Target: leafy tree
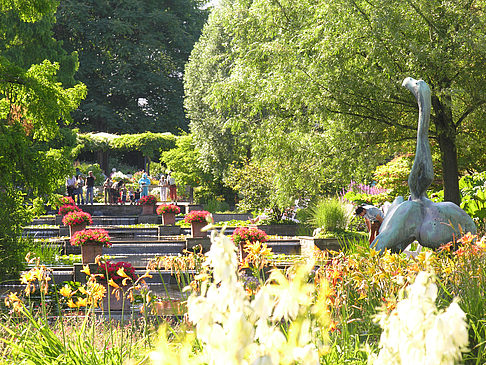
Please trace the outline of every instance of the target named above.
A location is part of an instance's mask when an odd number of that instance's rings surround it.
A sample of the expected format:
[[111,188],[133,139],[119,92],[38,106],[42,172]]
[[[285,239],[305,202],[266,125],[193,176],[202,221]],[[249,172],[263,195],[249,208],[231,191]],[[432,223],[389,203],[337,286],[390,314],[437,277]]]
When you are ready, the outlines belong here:
[[[485,63],[485,2],[462,0],[446,5],[440,1],[388,1],[334,0],[323,4],[310,1],[222,0],[217,22],[212,15],[201,39],[212,38],[214,43],[228,46],[213,49],[213,57],[228,61],[211,72],[217,76],[200,91],[201,99],[208,104],[213,119],[217,116],[223,120],[220,125],[242,139],[251,149],[251,156],[261,161],[274,158],[288,169],[283,169],[285,176],[297,176],[288,172],[298,170],[287,162],[293,150],[310,156],[310,163],[322,178],[307,179],[306,187],[322,186],[328,189],[337,184],[342,184],[345,176],[359,180],[359,175],[365,176],[392,154],[413,152],[416,138],[417,103],[400,84],[406,76],[424,79],[432,89],[431,143],[434,149],[440,151],[446,200],[459,203],[458,174],[461,169],[480,169],[483,161],[479,139],[468,135],[479,136],[486,130],[484,115],[486,102]],[[312,147],[299,150],[295,141],[307,138]],[[210,119],[202,115],[202,119],[191,119],[191,125],[208,123]],[[463,144],[470,160],[458,159]],[[190,87],[198,92],[196,75]],[[201,52],[196,45],[191,61]],[[213,22],[222,30],[214,33]],[[196,138],[201,129],[193,128]]]
[[67,140],[57,125],[59,121],[70,122],[70,111],[75,109],[86,92],[84,85],[78,84],[68,89],[63,89],[57,77],[59,65],[46,60],[26,67],[25,63],[28,58],[20,53],[16,59],[7,51],[10,47],[17,48],[18,52],[28,54],[31,41],[28,24],[20,25],[15,29],[24,33],[14,34],[11,30],[13,20],[30,23],[44,19],[51,19],[56,6],[56,1],[42,0],[34,2],[0,0],[1,18],[8,21],[0,21],[0,31],[5,37],[1,40],[0,63],[0,212],[2,219],[0,226],[0,256],[2,260],[0,267],[0,279],[15,277],[22,265],[26,247],[22,243],[21,238],[22,226],[26,224],[31,217],[28,205],[34,198],[47,196],[63,181],[71,165],[69,147],[59,149],[59,142]]
[[61,2],[57,15],[57,23],[55,29],[56,39],[62,40],[67,51],[79,51],[80,67],[77,77],[88,86],[89,94],[73,117],[81,130],[112,132],[137,133],[146,131],[159,132],[177,132],[181,129],[188,129],[182,106],[183,98],[182,76],[184,65],[206,19],[206,10],[200,9],[203,1],[195,0],[162,1],[146,0],[67,0]]
[[201,156],[198,149],[196,148],[191,134],[185,134],[177,137],[176,143],[176,147],[167,151],[161,153],[160,161],[166,165],[175,179],[179,187],[184,187],[186,186],[195,188],[197,194],[196,199],[200,202],[205,203],[210,198],[221,194],[229,203],[233,203],[233,192],[223,187],[221,180],[216,178],[211,174],[204,171],[201,167]]

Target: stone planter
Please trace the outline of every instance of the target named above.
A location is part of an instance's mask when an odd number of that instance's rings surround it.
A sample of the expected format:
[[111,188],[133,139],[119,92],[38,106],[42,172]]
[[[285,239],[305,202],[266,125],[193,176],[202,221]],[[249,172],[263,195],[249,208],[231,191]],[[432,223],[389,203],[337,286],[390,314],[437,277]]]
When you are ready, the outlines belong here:
[[267,235],[292,236],[296,236],[299,226],[298,224],[273,224],[271,225],[249,225],[250,228],[255,227],[259,229],[264,231]]
[[176,221],[175,218],[175,213],[171,212],[167,212],[169,213],[164,213],[160,216],[162,216],[162,224],[165,225],[174,225]]
[[202,238],[207,237],[207,232],[202,232],[201,229],[203,228],[208,224],[205,222],[192,222],[191,225],[191,237],[196,238]]
[[320,250],[325,250],[340,251],[345,241],[343,239],[333,238],[325,238],[303,237],[299,237],[301,247],[301,251],[302,255],[311,258],[314,256],[315,248],[317,248]]
[[180,300],[176,299],[170,299],[166,300],[161,300],[153,302],[152,307],[151,313],[159,316],[166,315],[183,315],[187,310],[184,304]]
[[114,288],[108,285],[104,285],[107,290],[105,297],[103,299],[103,311],[107,312],[110,311],[121,311],[125,305],[125,309],[130,307],[130,302],[127,298],[123,298],[125,292],[122,286],[121,291],[118,294],[119,298],[117,300],[116,294],[112,294]]
[[161,239],[165,237],[163,236],[173,236],[180,235],[181,233],[181,227],[179,226],[173,225],[167,226],[163,225],[158,227],[158,238]]
[[90,263],[94,263],[97,256],[102,255],[102,248],[103,248],[102,244],[91,244],[87,245],[82,245],[81,248],[82,263],[85,265]]
[[[204,253],[208,252],[211,246],[211,242],[209,237],[202,237],[198,238],[187,238],[186,241],[186,250],[190,251],[194,251],[194,250],[197,246],[201,246],[202,252],[203,253]],[[198,251],[196,252],[199,252],[199,248],[197,249]]]
[[83,223],[81,224],[69,226],[70,236],[71,237],[77,232],[86,229],[87,225],[87,223]]
[[151,205],[145,204],[147,205],[142,205],[142,215],[154,215],[155,205]]

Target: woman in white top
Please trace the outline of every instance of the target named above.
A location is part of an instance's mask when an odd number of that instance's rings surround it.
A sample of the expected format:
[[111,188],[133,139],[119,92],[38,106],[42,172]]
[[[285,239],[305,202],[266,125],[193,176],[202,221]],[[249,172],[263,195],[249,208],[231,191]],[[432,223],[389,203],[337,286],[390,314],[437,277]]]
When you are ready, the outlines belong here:
[[166,202],[167,200],[168,188],[169,186],[165,176],[162,176],[159,183],[160,191],[160,198],[162,202]]

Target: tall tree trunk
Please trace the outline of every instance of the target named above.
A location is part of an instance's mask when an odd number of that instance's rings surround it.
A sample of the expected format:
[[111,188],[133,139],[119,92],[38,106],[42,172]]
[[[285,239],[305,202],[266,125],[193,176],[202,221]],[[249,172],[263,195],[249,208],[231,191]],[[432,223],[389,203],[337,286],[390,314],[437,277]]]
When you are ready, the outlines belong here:
[[449,201],[459,205],[461,200],[458,181],[459,177],[457,152],[456,141],[457,132],[452,117],[452,109],[447,105],[451,105],[449,99],[447,104],[442,102],[437,96],[432,96],[432,103],[436,116],[434,121],[435,123],[441,155],[441,161],[443,172],[444,198],[445,201]]

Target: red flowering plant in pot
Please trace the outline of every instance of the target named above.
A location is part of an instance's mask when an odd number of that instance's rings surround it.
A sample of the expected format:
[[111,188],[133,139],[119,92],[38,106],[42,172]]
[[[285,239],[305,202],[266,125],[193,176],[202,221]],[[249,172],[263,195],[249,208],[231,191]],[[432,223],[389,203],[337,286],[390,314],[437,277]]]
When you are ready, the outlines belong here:
[[199,238],[207,236],[206,232],[203,232],[202,229],[207,223],[208,221],[212,221],[212,217],[210,212],[202,210],[204,211],[192,211],[187,214],[184,219],[184,223],[191,223],[191,233],[192,237],[197,237]]
[[93,223],[92,218],[90,214],[82,211],[73,211],[68,213],[63,217],[62,222],[63,224],[68,226],[85,225],[90,225]]
[[112,245],[109,235],[107,231],[103,229],[86,229],[74,233],[70,240],[71,245],[81,247],[81,251],[82,263],[85,265],[89,263],[94,263],[97,256],[101,256],[103,246],[108,247]]
[[158,206],[156,212],[160,215],[167,213],[179,214],[180,213],[180,209],[177,205],[171,204],[162,204]]
[[211,213],[207,211],[197,211],[195,210],[190,212],[185,216],[184,221],[186,223],[204,223],[208,222],[207,217],[211,218]]
[[82,211],[78,206],[69,204],[65,204],[67,205],[62,205],[59,209],[59,214],[61,215],[65,215],[71,212],[78,212]]
[[179,213],[180,213],[180,209],[178,206],[171,204],[162,204],[158,206],[156,210],[157,214],[161,215],[162,217],[162,223],[165,225],[174,225],[175,223],[175,215]]
[[86,229],[76,233],[70,240],[71,245],[75,246],[98,245],[108,247],[112,245],[108,232],[104,229]]
[[138,202],[140,206],[141,205],[156,205],[157,201],[157,198],[153,195],[148,195],[140,198]]
[[239,247],[240,255],[242,260],[246,258],[247,254],[247,250],[245,250],[245,245],[252,245],[256,243],[262,244],[268,240],[268,236],[264,231],[257,228],[237,227],[231,237],[232,241]]
[[63,217],[62,222],[65,225],[69,226],[70,231],[70,235],[73,236],[77,232],[85,229],[87,225],[91,225],[93,222],[90,214],[82,211],[75,211],[68,213]]
[[139,204],[142,205],[142,214],[145,215],[150,215],[154,214],[154,208],[157,202],[157,198],[153,195],[146,195],[148,196],[141,197],[139,200]]

